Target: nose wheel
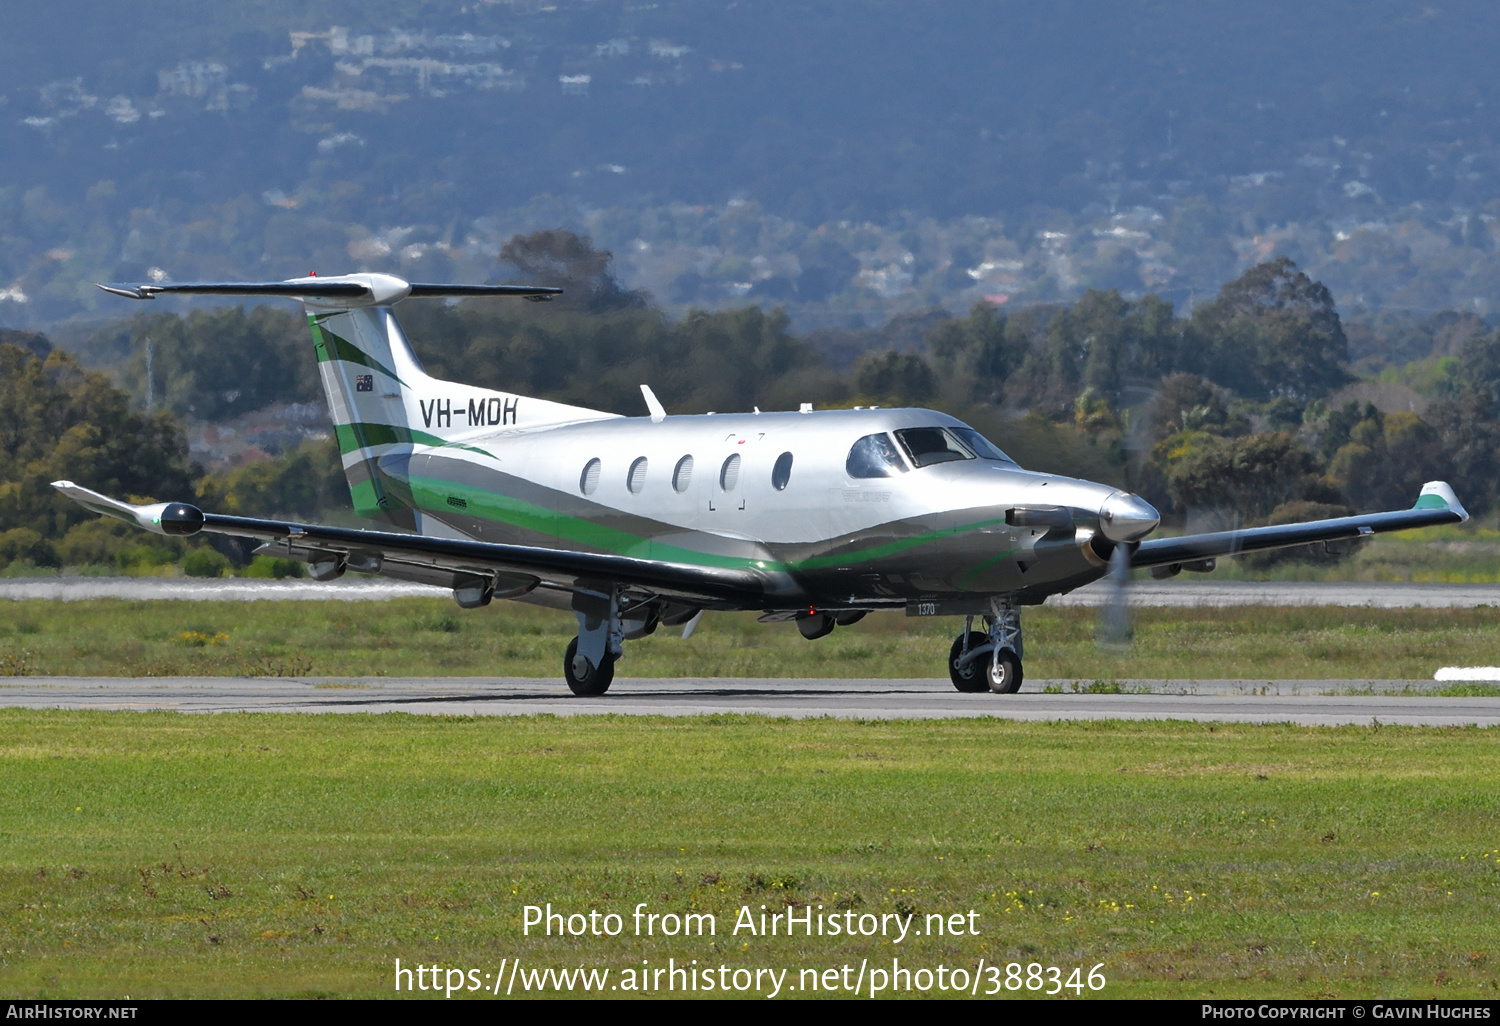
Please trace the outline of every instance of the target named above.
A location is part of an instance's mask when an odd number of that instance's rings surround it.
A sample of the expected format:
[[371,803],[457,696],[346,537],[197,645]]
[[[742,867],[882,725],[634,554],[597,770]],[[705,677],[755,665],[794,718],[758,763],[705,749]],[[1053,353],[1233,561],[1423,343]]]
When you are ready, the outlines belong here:
[[1012,651],[1002,650],[996,660],[985,667],[985,679],[990,691],[997,694],[1013,694],[1019,691],[1023,678],[1022,662]]
[[992,615],[986,617],[987,633],[973,630],[974,616],[969,616],[965,631],[958,636],[951,649],[948,662],[951,680],[958,692],[979,693],[987,690],[996,694],[1012,694],[1018,692],[1023,680],[1019,615],[1015,607],[996,602],[992,609]]

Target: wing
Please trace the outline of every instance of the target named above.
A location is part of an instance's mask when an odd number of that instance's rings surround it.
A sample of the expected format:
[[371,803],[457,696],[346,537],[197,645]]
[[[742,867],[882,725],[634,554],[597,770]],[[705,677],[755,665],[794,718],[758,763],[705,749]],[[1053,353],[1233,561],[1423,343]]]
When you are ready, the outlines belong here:
[[1295,524],[1279,525],[1144,541],[1134,551],[1129,565],[1134,568],[1173,567],[1239,553],[1311,543],[1360,538],[1386,532],[1468,521],[1468,514],[1446,482],[1430,482],[1424,485],[1415,505],[1409,510],[1376,513]]
[[86,508],[161,534],[184,537],[204,532],[258,539],[265,543],[260,550],[309,562],[314,578],[331,579],[347,569],[452,588],[462,604],[466,593],[475,596],[519,597],[538,587],[568,592],[596,590],[607,583],[629,586],[694,606],[722,609],[761,608],[765,603],[764,582],[752,572],[610,555],[289,522],[206,513],[187,503],[128,504],[64,480],[52,486]]

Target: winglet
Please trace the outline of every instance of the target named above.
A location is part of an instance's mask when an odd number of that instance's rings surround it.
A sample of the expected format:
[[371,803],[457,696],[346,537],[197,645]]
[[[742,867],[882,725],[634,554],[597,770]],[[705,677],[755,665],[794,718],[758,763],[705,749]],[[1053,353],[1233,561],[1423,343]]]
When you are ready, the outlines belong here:
[[653,423],[660,423],[667,417],[666,411],[649,386],[643,383],[640,387]]
[[1413,508],[1418,509],[1440,509],[1445,508],[1459,515],[1462,521],[1467,521],[1469,516],[1449,484],[1441,481],[1425,483]]

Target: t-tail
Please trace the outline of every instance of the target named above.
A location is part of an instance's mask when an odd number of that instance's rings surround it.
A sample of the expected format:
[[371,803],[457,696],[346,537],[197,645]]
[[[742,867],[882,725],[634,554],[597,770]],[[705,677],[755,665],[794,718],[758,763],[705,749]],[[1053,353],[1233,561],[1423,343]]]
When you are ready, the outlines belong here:
[[311,277],[271,283],[225,283],[100,285],[107,293],[148,300],[161,293],[293,298],[302,301],[309,320],[321,376],[356,513],[411,529],[422,527],[401,486],[407,457],[418,449],[465,446],[476,439],[516,430],[613,417],[609,413],[437,379],[426,374],[393,313],[394,304],[406,299],[518,296],[533,300],[547,300],[560,289],[517,285],[484,286],[416,284],[385,274],[356,274],[334,277]]

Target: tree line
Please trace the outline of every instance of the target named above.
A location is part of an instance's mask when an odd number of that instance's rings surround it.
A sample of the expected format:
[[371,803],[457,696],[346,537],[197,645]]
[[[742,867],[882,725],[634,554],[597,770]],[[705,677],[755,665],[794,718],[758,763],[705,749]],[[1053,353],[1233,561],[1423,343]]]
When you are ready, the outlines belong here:
[[[1143,494],[1171,517],[1217,511],[1240,523],[1257,523],[1409,505],[1423,480],[1449,478],[1472,511],[1493,505],[1500,471],[1500,334],[1477,322],[1451,353],[1405,365],[1423,409],[1383,410],[1372,403],[1332,398],[1354,379],[1345,327],[1327,289],[1282,257],[1252,268],[1184,316],[1154,294],[1131,300],[1114,291],[1092,290],[1075,303],[1010,310],[983,302],[963,316],[926,315],[840,368],[832,357],[846,343],[826,331],[798,336],[781,311],[750,307],[670,318],[645,296],[619,287],[604,254],[570,232],[544,232],[511,240],[505,256],[527,280],[567,289],[557,303],[531,304],[489,300],[404,305],[401,319],[429,373],[442,377],[629,414],[643,413],[638,384],[648,382],[672,413],[796,408],[802,401],[824,406],[925,405],[950,411],[980,428],[1024,466],[1115,483]],[[82,354],[111,373],[84,370],[78,359],[31,333],[0,335],[0,566],[19,561],[42,566],[128,562],[143,542],[59,499],[46,484],[60,477],[130,497],[195,497],[207,507],[241,514],[325,517],[347,511],[347,495],[333,441],[305,445],[246,466],[205,469],[189,462],[183,422],[216,422],[278,402],[322,401],[305,321],[293,311],[262,307],[143,313],[105,326],[81,343]],[[182,544],[153,540],[157,559],[183,555]],[[225,558],[243,562],[244,552],[226,547]]]

